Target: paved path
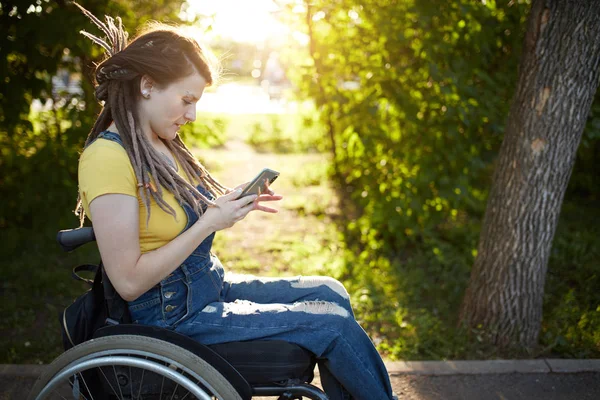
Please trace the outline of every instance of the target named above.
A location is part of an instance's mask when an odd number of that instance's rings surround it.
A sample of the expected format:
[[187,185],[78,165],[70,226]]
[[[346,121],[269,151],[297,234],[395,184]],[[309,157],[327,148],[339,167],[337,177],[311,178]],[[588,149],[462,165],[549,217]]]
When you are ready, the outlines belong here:
[[600,373],[558,374],[525,374],[521,373],[507,374],[461,375],[432,376],[418,375],[410,375],[392,376],[392,385],[401,400],[490,400],[494,399],[503,400],[585,400],[600,399]]
[[[391,362],[387,364],[394,390],[402,400],[534,400],[600,400],[600,360],[529,360],[501,361],[414,362]],[[43,366],[0,365],[0,400],[25,399],[37,376],[42,371]]]

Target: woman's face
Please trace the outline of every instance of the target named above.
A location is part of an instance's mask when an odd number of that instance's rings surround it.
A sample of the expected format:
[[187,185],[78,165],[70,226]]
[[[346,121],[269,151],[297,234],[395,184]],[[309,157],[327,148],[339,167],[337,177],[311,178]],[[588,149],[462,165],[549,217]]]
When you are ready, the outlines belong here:
[[196,104],[202,95],[206,85],[205,79],[197,72],[165,87],[159,87],[143,77],[141,84],[142,97],[139,104],[141,122],[145,132],[150,132],[163,140],[173,140],[181,126],[188,122],[193,122],[196,118]]

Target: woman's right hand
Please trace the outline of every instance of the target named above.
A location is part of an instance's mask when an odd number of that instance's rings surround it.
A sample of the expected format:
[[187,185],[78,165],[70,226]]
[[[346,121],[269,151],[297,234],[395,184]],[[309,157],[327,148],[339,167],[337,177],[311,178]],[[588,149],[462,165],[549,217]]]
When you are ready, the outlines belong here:
[[238,199],[237,198],[241,193],[242,189],[237,189],[226,194],[220,197],[215,200],[215,206],[208,206],[201,219],[210,226],[211,230],[217,231],[231,227],[236,223],[245,218],[248,213],[254,209],[255,205],[254,201],[258,195],[251,195]]

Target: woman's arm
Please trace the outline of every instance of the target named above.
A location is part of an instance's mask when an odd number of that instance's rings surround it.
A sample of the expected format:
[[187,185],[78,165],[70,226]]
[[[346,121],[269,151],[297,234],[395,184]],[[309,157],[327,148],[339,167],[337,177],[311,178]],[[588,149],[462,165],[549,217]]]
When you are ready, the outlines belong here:
[[187,230],[165,245],[148,253],[141,254],[139,242],[139,207],[137,198],[120,194],[108,194],[97,197],[90,203],[90,207],[96,238],[105,270],[111,282],[121,297],[127,301],[134,300],[158,283],[177,268],[197,247],[201,242],[213,232],[230,227],[243,218],[253,209],[263,209],[257,202],[278,200],[281,196],[271,196],[258,199],[254,195],[235,200],[241,191],[235,191],[218,198],[215,202],[217,206],[208,208],[198,221]]

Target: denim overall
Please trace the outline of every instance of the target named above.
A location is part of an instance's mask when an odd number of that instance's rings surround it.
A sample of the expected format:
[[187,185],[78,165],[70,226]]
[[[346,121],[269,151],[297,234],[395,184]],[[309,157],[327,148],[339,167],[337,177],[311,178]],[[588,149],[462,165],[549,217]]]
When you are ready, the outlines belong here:
[[[205,239],[179,267],[136,300],[128,303],[132,320],[137,323],[170,329],[191,337],[206,345],[246,340],[284,340],[306,348],[317,356],[324,390],[332,400],[353,398],[367,400],[392,399],[392,391],[388,374],[380,356],[367,335],[355,320],[347,292],[341,283],[328,277],[259,278],[254,276],[225,273],[221,261],[210,252],[215,233]],[[184,231],[198,221],[199,217],[189,205],[181,204],[188,219]],[[98,137],[122,143],[119,136],[111,132],[103,132]],[[210,199],[215,198],[201,186],[197,189]]]

